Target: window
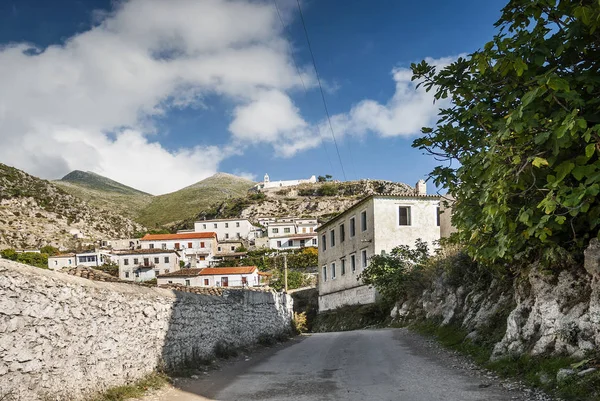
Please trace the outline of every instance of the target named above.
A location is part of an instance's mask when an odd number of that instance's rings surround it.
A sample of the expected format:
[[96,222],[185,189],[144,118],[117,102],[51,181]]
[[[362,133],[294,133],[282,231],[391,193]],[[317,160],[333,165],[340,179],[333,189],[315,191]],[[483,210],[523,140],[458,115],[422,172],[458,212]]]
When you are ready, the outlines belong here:
[[169,280],[168,283],[171,284],[174,282],[171,280]]
[[344,242],[345,240],[345,228],[344,224],[341,224],[339,230],[340,228],[340,242]]
[[306,229],[304,226],[302,229],[302,233],[306,233]]
[[331,230],[330,233],[330,246],[333,247],[335,246],[335,230]]
[[293,240],[290,239],[287,244],[288,244],[289,247],[293,247],[294,246],[293,244]]
[[144,266],[149,266],[150,262],[149,264],[149,258],[144,258]]
[[214,228],[216,229],[218,227],[217,223],[214,223]]
[[365,268],[367,267],[368,260],[367,257],[367,252],[366,250],[362,250],[361,252],[362,256],[362,267]]
[[136,270],[135,275],[135,277],[138,278],[140,277],[139,271],[138,273]]
[[205,247],[205,243],[204,242],[200,242],[200,247],[203,248]]
[[167,256],[165,257],[164,258],[164,263],[169,263],[169,257]]
[[335,263],[331,263],[331,278],[333,281],[336,277],[336,267]]
[[441,213],[439,205],[436,209],[436,225],[439,226],[440,226],[440,221],[441,217],[440,215]]
[[231,251],[235,251],[235,246],[231,246],[230,249]]
[[326,236],[324,233],[322,236],[322,249],[324,252],[327,248],[326,247]]
[[71,265],[72,264],[72,260],[70,259],[68,259],[68,264]]
[[315,245],[317,245],[317,239],[315,238],[312,239],[312,244]]
[[192,248],[192,242],[188,242],[187,247],[188,248]]
[[277,248],[280,248],[281,246],[281,241],[277,241]]
[[274,234],[279,233],[279,229],[277,228],[273,228],[272,231]]
[[178,249],[176,250],[180,249],[180,243],[175,243],[175,249]]
[[324,266],[322,268],[322,281],[325,282],[327,281],[327,268],[328,267]]
[[154,249],[154,244],[150,244],[149,247],[149,249]]
[[241,234],[239,233],[240,232],[236,233],[236,236],[238,239],[241,238]]
[[160,261],[159,257],[155,257],[154,259],[154,263],[156,264],[160,263]]
[[227,222],[226,224],[225,222],[225,228],[228,228],[229,227]]
[[139,261],[138,258],[134,258],[133,260],[133,264],[136,265],[140,262]]
[[356,270],[356,255],[354,254],[353,253],[350,257],[351,271],[354,273]]
[[345,275],[346,271],[346,266],[345,259],[341,259],[341,275]]
[[167,249],[167,247],[166,243],[162,243],[164,244],[161,244],[161,246],[163,250]]
[[240,222],[236,222],[236,227],[240,227]]
[[129,261],[126,257],[124,260],[123,258],[123,264],[125,265],[129,265]]
[[400,206],[399,209],[399,225],[404,226],[410,226],[411,224],[411,212],[410,207]]
[[229,239],[229,235],[227,232],[225,235],[225,239]]
[[349,222],[350,222],[350,237],[354,237],[355,235],[355,219],[356,218],[352,217]]
[[284,233],[290,233],[290,231],[291,231],[289,227],[285,227],[287,228],[284,228]]
[[361,231],[366,231],[367,229],[367,215],[366,211],[362,211],[364,212],[361,212]]
[[204,256],[199,256],[199,258],[198,258],[200,261],[204,261],[206,257]]
[[206,279],[204,279],[204,284],[205,286],[209,286],[209,279],[204,278]]
[[207,227],[207,225],[205,224],[203,224],[203,229],[206,229]]
[[220,247],[217,248],[219,253],[220,252],[222,251],[222,247],[218,246]]
[[185,282],[185,286],[190,286],[190,280],[186,279]]
[[313,231],[314,233],[314,229],[312,226],[310,229],[311,234]]
[[125,272],[125,278],[129,278],[129,272]]

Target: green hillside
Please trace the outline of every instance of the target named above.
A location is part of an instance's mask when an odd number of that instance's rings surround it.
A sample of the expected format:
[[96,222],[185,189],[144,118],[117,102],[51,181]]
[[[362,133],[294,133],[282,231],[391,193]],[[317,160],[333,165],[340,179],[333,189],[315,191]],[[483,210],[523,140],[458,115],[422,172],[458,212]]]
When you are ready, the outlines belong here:
[[208,178],[175,192],[153,197],[150,203],[139,212],[136,221],[150,228],[166,225],[195,217],[201,211],[209,208],[216,203],[222,202],[228,199],[246,196],[249,189],[254,185],[252,181],[226,173],[218,173]]
[[135,220],[140,210],[147,206],[153,198],[153,196],[94,173],[76,170],[64,176],[61,180],[54,181],[53,183],[68,193],[87,202],[92,206],[112,211]]

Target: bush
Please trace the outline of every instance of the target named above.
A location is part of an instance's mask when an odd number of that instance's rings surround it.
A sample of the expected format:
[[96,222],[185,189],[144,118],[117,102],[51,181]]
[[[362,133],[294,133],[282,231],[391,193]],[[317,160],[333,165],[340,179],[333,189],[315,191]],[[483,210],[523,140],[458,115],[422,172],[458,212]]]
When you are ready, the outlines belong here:
[[308,328],[307,327],[307,317],[306,312],[296,313],[295,311],[293,320],[293,324],[295,331],[299,334],[307,332]]

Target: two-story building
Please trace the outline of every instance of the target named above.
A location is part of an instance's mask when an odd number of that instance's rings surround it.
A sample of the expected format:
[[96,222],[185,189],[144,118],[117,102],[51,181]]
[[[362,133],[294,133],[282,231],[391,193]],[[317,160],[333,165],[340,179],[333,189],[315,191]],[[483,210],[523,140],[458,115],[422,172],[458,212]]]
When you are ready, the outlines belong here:
[[419,191],[399,196],[373,195],[366,197],[345,211],[318,228],[319,240],[319,311],[325,311],[346,305],[375,303],[377,294],[375,289],[356,280],[358,276],[369,264],[369,260],[373,255],[388,252],[399,245],[414,246],[417,239],[425,240],[432,249],[440,238],[439,196],[429,196],[425,194],[423,181],[418,184]]
[[248,219],[215,219],[211,220],[205,220],[194,222],[194,232],[199,233],[215,232],[219,241],[226,240],[237,240],[241,239],[246,240],[252,240],[257,237],[258,233],[260,232],[260,228],[253,226]]
[[285,250],[300,249],[306,247],[318,247],[318,234],[315,232],[311,233],[303,234],[290,234],[274,237],[269,237],[269,248],[279,250]]
[[155,249],[141,249],[113,251],[113,254],[119,267],[119,279],[126,281],[133,281],[140,282],[155,279],[158,275],[178,271],[180,268],[180,251],[174,250],[166,250],[154,248]]
[[182,257],[185,259],[187,265],[194,267],[207,267],[213,256],[216,252],[217,244],[217,235],[213,232],[187,232],[189,233],[167,234],[148,234],[140,239],[141,249],[181,250]]

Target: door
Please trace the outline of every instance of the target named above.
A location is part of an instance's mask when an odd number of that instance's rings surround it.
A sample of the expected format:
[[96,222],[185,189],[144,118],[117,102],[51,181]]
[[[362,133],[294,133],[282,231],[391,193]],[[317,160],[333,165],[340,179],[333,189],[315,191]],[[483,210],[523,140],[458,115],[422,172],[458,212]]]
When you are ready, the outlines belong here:
[[228,277],[222,277],[221,279],[221,283],[223,287],[228,287]]

